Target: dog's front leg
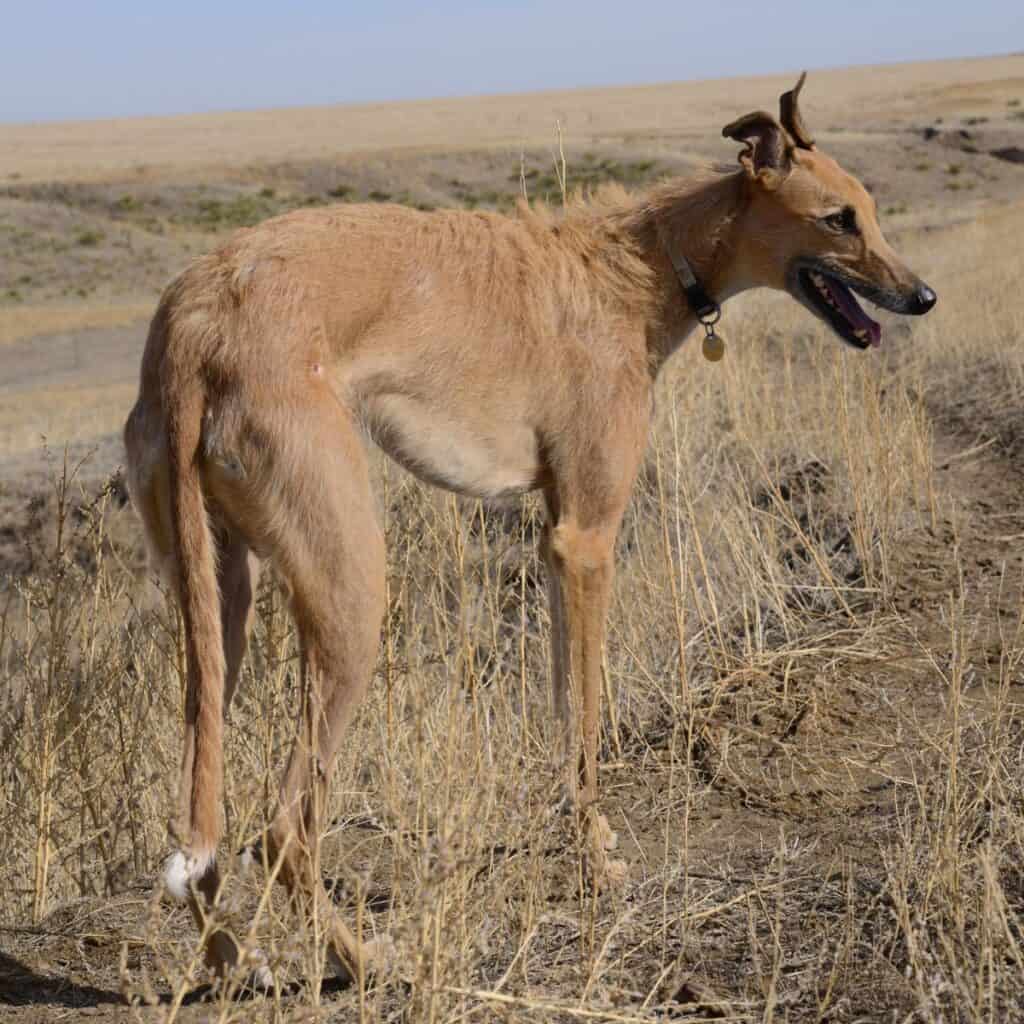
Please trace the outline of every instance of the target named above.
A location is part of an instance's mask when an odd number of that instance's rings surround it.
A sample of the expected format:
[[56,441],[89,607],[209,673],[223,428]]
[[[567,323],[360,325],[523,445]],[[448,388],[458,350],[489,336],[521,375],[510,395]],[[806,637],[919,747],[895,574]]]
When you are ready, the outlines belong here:
[[616,845],[616,837],[598,807],[598,759],[602,657],[606,620],[614,574],[614,544],[619,521],[581,528],[575,519],[563,517],[549,530],[546,546],[551,598],[553,698],[563,731],[563,751],[569,772],[569,790],[584,843],[585,874],[596,888],[615,887],[625,881],[626,863],[609,859],[608,852]]

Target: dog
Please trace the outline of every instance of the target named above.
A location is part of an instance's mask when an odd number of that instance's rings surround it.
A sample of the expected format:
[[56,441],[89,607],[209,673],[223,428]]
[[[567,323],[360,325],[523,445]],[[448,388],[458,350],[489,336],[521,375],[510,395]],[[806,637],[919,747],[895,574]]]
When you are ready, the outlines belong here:
[[[125,427],[128,483],[155,561],[168,575],[184,616],[188,672],[180,810],[172,831],[180,847],[165,871],[169,889],[188,900],[200,925],[218,890],[223,718],[239,676],[260,562],[270,561],[288,584],[301,649],[302,719],[266,837],[266,853],[303,914],[325,914],[328,957],[342,978],[362,978],[374,954],[325,902],[314,870],[324,792],[344,733],[372,677],[385,607],[385,550],[367,470],[366,436],[419,478],[458,494],[493,499],[540,490],[548,511],[543,550],[549,579],[553,697],[587,876],[596,887],[620,882],[625,866],[608,855],[616,840],[598,806],[598,749],[602,648],[614,572],[613,545],[646,446],[656,374],[699,322],[712,344],[722,302],[757,286],[786,291],[855,350],[880,344],[882,327],[861,308],[857,294],[894,313],[922,315],[933,307],[936,294],[906,267],[882,236],[873,199],[862,184],[816,147],[799,114],[803,77],[781,98],[779,118],[760,110],[726,125],[722,135],[741,144],[738,169],[659,184],[641,196],[581,202],[557,217],[523,204],[515,217],[450,209],[424,212],[393,205],[343,205],[292,212],[237,233],[217,250],[194,261],[164,292],[152,321],[142,361],[140,394]],[[213,929],[204,951],[209,966],[225,974],[243,954],[227,931]]]

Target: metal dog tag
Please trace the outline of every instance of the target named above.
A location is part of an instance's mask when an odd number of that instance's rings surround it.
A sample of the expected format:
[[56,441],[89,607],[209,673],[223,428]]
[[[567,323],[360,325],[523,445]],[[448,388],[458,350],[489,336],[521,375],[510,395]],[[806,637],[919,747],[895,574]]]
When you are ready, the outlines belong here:
[[708,328],[702,343],[702,353],[705,359],[711,362],[718,362],[723,358],[725,351],[725,344],[723,339],[712,329]]

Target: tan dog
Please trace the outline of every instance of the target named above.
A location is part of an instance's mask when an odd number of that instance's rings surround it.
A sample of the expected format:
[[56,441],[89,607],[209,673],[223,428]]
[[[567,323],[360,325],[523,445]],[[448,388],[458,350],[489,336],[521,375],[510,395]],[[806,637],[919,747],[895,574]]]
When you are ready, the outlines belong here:
[[[176,586],[187,630],[188,680],[178,853],[168,867],[168,885],[190,899],[198,921],[218,888],[223,714],[236,683],[251,615],[257,560],[270,559],[289,583],[302,653],[303,728],[290,757],[266,849],[304,914],[317,913],[323,888],[313,874],[322,798],[343,735],[372,677],[384,607],[385,552],[371,494],[363,434],[421,478],[457,493],[491,499],[541,489],[549,515],[544,551],[550,578],[554,703],[563,725],[570,789],[586,839],[588,873],[596,885],[614,882],[624,869],[606,856],[615,839],[596,806],[601,660],[617,531],[646,445],[654,377],[697,322],[694,310],[756,286],[786,290],[855,348],[880,343],[880,327],[862,311],[852,291],[899,313],[927,313],[936,296],[905,267],[881,235],[873,200],[860,183],[813,146],[797,109],[798,88],[782,97],[781,118],[754,112],[726,127],[723,134],[744,144],[739,171],[664,184],[641,196],[578,205],[558,219],[522,208],[517,218],[449,210],[425,213],[396,206],[340,206],[291,213],[236,234],[216,252],[197,260],[167,288],[153,320],[142,364],[140,395],[125,429],[131,490],[153,551]],[[326,909],[331,963],[345,977],[363,973],[367,947]],[[207,961],[222,972],[240,959],[236,942],[221,930],[207,943]]]

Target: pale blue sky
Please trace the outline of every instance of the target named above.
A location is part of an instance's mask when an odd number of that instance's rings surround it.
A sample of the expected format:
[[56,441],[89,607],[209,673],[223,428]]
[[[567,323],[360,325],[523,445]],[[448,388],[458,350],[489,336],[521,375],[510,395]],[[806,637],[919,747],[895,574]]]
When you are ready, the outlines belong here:
[[699,0],[525,0],[444,0],[431,8],[404,0],[371,3],[165,0],[18,0],[4,5],[0,46],[0,121],[101,117],[427,97],[703,78],[873,62],[1003,53],[1024,49],[1024,4],[1019,0]]

